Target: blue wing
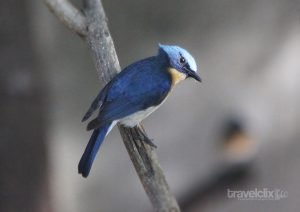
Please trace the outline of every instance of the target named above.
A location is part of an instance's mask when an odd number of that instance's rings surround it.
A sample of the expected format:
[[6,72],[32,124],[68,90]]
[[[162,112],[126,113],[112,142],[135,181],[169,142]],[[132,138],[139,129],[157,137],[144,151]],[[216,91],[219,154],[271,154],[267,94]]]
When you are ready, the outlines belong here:
[[101,107],[99,115],[97,118],[90,122],[87,128],[89,130],[97,128],[111,122],[122,118],[132,114],[138,111],[144,110],[149,107],[159,105],[169,93],[171,86],[171,81],[170,77],[166,71],[159,69],[161,68],[150,59],[146,59],[132,65],[125,69],[111,81],[107,92],[107,96]]
[[86,121],[94,112],[96,110],[102,106],[103,102],[104,102],[107,95],[107,90],[108,92],[109,85],[108,85],[104,87],[97,96],[92,103],[90,107],[84,116],[82,120],[82,122]]

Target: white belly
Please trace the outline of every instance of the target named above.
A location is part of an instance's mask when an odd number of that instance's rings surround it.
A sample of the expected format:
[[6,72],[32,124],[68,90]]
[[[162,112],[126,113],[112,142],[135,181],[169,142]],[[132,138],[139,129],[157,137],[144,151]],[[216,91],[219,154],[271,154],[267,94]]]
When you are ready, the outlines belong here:
[[117,120],[113,121],[107,132],[105,136],[107,136],[115,125],[119,122],[123,125],[130,127],[133,127],[140,123],[141,121],[147,117],[159,107],[160,106],[153,106],[155,107],[151,107],[143,111],[140,111],[133,114],[125,117],[119,120]]
[[133,127],[140,123],[141,121],[147,117],[159,107],[160,105],[156,106],[150,107],[148,109],[141,111],[135,113],[125,117],[119,120],[120,123],[124,125],[129,127]]

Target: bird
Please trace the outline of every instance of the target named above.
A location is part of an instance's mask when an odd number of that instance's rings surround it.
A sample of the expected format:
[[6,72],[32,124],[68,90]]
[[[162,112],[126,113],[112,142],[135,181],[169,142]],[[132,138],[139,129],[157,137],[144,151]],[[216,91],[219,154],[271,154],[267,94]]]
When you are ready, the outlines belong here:
[[133,63],[125,68],[108,82],[96,97],[83,117],[82,122],[90,118],[95,111],[99,109],[98,116],[87,124],[87,130],[94,130],[82,156],[78,165],[78,173],[86,178],[89,174],[94,160],[102,142],[114,126],[118,123],[127,127],[133,127],[137,126],[138,131],[137,136],[143,141],[153,147],[157,146],[148,138],[141,127],[140,122],[162,105],[176,84],[187,78],[192,78],[200,82],[202,81],[197,71],[197,66],[194,58],[187,50],[175,45],[165,45],[159,44],[157,55],[146,58]]

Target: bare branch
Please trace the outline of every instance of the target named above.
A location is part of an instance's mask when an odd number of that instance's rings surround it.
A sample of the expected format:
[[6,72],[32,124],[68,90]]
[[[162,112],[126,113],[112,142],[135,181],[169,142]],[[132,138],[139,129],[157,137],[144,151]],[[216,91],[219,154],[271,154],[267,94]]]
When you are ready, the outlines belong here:
[[157,155],[151,146],[148,145],[143,142],[134,139],[134,134],[135,128],[125,128],[124,126],[118,125],[122,137],[127,150],[135,168],[139,177],[148,196],[155,210],[159,212],[181,212],[177,202],[175,198],[171,193],[167,182],[164,175],[163,171],[160,166]]
[[87,31],[87,27],[86,23],[85,18],[81,12],[72,4],[67,0],[44,0],[49,9],[54,13],[63,24],[71,30],[84,37],[86,35]]
[[103,8],[100,0],[84,0],[84,11],[86,15],[86,19],[88,27],[87,37],[87,41],[90,49],[93,55],[93,59],[94,59],[99,79],[105,82],[105,83],[109,82],[112,78],[114,76],[121,70],[120,66],[114,46],[113,41],[108,28],[107,23],[107,19]]

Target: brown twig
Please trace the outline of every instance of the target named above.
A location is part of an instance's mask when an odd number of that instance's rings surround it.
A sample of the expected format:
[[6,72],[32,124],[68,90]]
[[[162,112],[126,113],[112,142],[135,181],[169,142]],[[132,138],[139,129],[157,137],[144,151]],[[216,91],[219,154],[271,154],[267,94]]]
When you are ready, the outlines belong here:
[[[106,83],[121,70],[113,42],[107,24],[107,19],[102,4],[100,0],[84,0],[84,9],[85,17],[73,6],[70,7],[71,4],[65,0],[45,0],[51,11],[69,28],[82,36],[84,36],[92,53],[98,75],[101,80]],[[176,200],[170,191],[164,175],[157,158],[155,151],[149,146],[137,139],[134,135],[136,128],[128,128],[119,124],[118,126],[125,145],[128,152],[139,177],[148,196],[155,210],[160,212],[165,211],[179,212],[180,210]],[[70,21],[70,17],[75,17],[74,21]],[[70,15],[69,11],[73,11]],[[76,18],[73,14],[77,14]],[[87,28],[87,32],[83,30]],[[86,24],[84,28],[83,23]]]

